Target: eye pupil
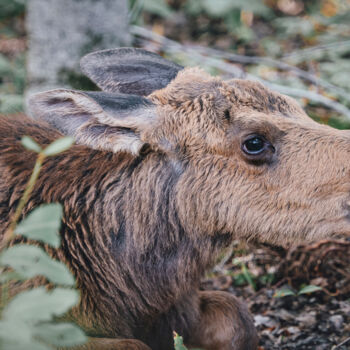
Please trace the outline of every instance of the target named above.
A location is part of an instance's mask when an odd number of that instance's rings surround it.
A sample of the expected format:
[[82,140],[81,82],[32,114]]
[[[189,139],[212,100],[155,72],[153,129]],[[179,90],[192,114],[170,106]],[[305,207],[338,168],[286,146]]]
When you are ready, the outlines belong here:
[[251,154],[257,154],[261,153],[264,149],[265,145],[265,141],[260,137],[256,136],[245,141],[243,145],[243,149],[246,153]]

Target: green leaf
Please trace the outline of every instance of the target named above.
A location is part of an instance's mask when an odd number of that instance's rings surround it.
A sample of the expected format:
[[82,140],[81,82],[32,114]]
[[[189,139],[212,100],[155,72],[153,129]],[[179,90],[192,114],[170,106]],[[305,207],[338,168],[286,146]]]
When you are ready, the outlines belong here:
[[[1,54],[0,55],[0,74],[2,77],[6,77],[12,74],[13,68],[13,67],[10,61],[5,55]],[[1,6],[1,2],[0,4]]]
[[162,17],[168,17],[172,16],[173,12],[171,9],[164,0],[144,0],[144,10],[150,13],[152,13],[158,15]]
[[27,136],[23,136],[21,140],[22,145],[27,149],[33,151],[37,153],[40,153],[42,150],[41,146],[34,141],[31,137]]
[[12,320],[18,322],[24,322],[34,324],[40,321],[51,321],[52,317],[59,316],[66,312],[77,303],[79,299],[79,295],[77,291],[63,288],[56,288],[51,291],[47,291],[44,287],[40,287],[17,294],[3,310],[2,315],[5,320]]
[[231,12],[235,10],[251,12],[257,15],[263,16],[267,16],[271,14],[271,10],[259,0],[252,0],[248,1],[244,0],[203,0],[202,3],[205,10],[210,16],[217,17],[225,17],[231,14]]
[[247,268],[245,264],[243,262],[241,267],[242,269],[242,273],[244,277],[248,283],[255,292],[256,289],[256,285],[253,279],[254,277],[251,273]]
[[0,18],[1,19],[7,18],[5,19],[7,19],[18,15],[24,12],[25,8],[26,7],[22,4],[20,4],[16,1],[12,1],[6,0],[7,1],[2,1],[1,5]]
[[0,321],[0,348],[6,350],[12,349],[15,350],[48,350],[53,348],[43,344],[51,344],[57,347],[67,347],[81,345],[87,341],[87,338],[80,328],[73,324],[69,323],[46,323],[38,322],[36,319],[27,321],[19,320],[16,318],[11,318]]
[[243,273],[238,273],[234,274],[233,272],[234,284],[236,286],[242,286],[247,284],[247,281]]
[[251,12],[259,16],[266,17],[272,14],[272,12],[269,7],[265,5],[263,1],[259,0],[252,0],[248,1],[244,0],[234,0],[233,3],[235,6],[235,8],[239,8],[239,9],[247,12]]
[[70,286],[74,286],[74,279],[67,267],[62,263],[54,260],[39,247],[30,245],[16,245],[9,248],[2,253],[0,257],[0,264],[11,267],[23,277],[30,278],[40,275],[45,277],[53,283]]
[[63,137],[59,139],[58,139],[45,148],[44,152],[43,153],[47,156],[52,156],[62,152],[70,148],[74,142],[74,138],[69,136],[65,137]]
[[[0,94],[0,113],[3,114],[11,114],[21,112],[23,111],[23,96],[19,94]],[[1,88],[1,83],[0,86]]]
[[203,9],[202,0],[187,0],[184,4],[185,13],[194,16],[198,16]]
[[43,242],[51,245],[57,248],[60,244],[60,239],[58,233],[61,224],[62,212],[62,205],[55,203],[40,206],[34,210],[23,220],[18,225],[15,230],[15,233],[23,235],[31,239],[35,240],[39,240]]
[[0,284],[2,284],[11,281],[20,281],[24,279],[23,276],[22,276],[16,272],[12,271],[8,271],[10,272],[2,272],[0,276]]
[[299,290],[298,295],[302,294],[306,294],[311,293],[322,290],[322,288],[318,286],[314,285],[308,285],[304,287]]
[[52,347],[38,342],[39,341],[33,340],[33,339],[28,342],[24,344],[23,343],[19,343],[16,338],[12,338],[14,339],[5,339],[7,340],[1,342],[1,349],[8,350],[52,350]]
[[55,323],[57,324],[49,323],[45,324],[41,323],[35,328],[35,335],[47,343],[52,344],[58,347],[67,347],[79,345],[84,344],[87,340],[87,338],[81,329],[77,326],[73,324],[69,323]]
[[184,346],[183,342],[183,338],[180,336],[175,332],[174,333],[174,342],[175,350],[186,350],[188,349]]
[[0,339],[4,340],[5,339],[10,340],[14,339],[16,340],[18,344],[25,344],[30,341],[31,337],[32,337],[31,330],[28,324],[21,322],[17,320],[13,320],[9,319],[11,320],[1,320],[0,323]]
[[272,273],[267,273],[259,277],[259,280],[262,284],[266,285],[268,285],[272,284],[275,278],[275,275]]
[[278,298],[279,298],[287,296],[292,296],[290,295],[294,296],[296,295],[291,289],[287,287],[284,287],[278,290],[274,293],[273,297]]
[[41,343],[34,339],[33,338],[34,335],[33,330],[30,324],[17,320],[9,319],[11,320],[4,320],[0,321],[0,339],[1,349],[12,350],[51,350],[52,348]]
[[230,1],[224,0],[204,0],[202,4],[207,13],[212,16],[217,17],[221,17],[227,15],[233,8],[232,4]]

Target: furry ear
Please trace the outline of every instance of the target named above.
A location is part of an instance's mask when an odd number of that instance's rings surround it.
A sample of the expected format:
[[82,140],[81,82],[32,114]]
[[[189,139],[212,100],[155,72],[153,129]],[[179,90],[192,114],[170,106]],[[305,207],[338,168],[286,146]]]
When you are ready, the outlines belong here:
[[118,49],[105,50],[91,53],[82,58],[81,63],[81,68],[84,73],[104,91],[116,93],[124,93],[145,96],[168,85],[171,80],[175,78],[177,74],[183,67],[165,59],[158,55],[142,49],[130,48],[116,48]]
[[64,134],[74,136],[77,143],[86,145],[94,149],[105,150],[116,152],[121,151],[125,151],[137,154],[143,145],[143,143],[140,138],[140,134],[148,125],[148,128],[156,116],[155,107],[150,101],[142,97],[133,95],[115,94],[100,92],[80,92],[71,90],[59,89],[36,94],[30,98],[29,103],[30,112],[36,118],[44,120]]

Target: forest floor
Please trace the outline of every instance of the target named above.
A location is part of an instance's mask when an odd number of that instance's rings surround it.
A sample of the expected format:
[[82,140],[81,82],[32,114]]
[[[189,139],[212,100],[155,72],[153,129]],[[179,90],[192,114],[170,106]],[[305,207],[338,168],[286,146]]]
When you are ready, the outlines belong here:
[[342,240],[327,240],[311,245],[298,247],[288,251],[269,247],[249,247],[241,248],[237,246],[224,257],[214,270],[202,283],[202,288],[206,290],[220,290],[232,293],[246,302],[253,315],[260,339],[259,350],[295,349],[302,350],[341,350],[350,349],[350,280],[349,276],[350,256],[350,241]]

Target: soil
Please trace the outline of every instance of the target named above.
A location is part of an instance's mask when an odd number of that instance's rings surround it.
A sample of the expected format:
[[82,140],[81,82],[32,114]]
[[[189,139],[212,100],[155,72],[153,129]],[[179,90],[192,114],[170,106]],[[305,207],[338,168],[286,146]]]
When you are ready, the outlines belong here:
[[[290,350],[294,349],[303,350],[341,350],[350,349],[350,242],[345,240],[328,240],[311,245],[302,246],[288,250],[268,247],[250,247],[240,248],[238,243],[234,248],[216,267],[212,273],[202,282],[202,288],[208,290],[222,290],[227,291],[243,299],[247,303],[252,314],[260,337],[259,350]],[[298,295],[304,286],[318,286],[320,290]],[[291,290],[295,295],[281,296]],[[293,268],[302,263],[302,267]]]

